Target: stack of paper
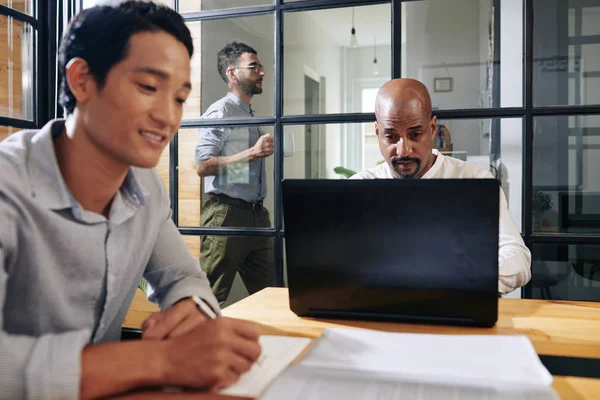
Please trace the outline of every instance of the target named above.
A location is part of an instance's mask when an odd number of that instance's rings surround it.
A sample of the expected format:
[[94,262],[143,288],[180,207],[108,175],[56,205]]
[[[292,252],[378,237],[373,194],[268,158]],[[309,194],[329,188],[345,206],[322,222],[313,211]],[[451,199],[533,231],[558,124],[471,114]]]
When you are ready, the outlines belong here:
[[264,400],[281,399],[444,399],[448,398],[465,399],[558,399],[551,387],[552,377],[541,362],[528,338],[522,336],[409,334],[352,329],[327,329],[304,358],[286,371],[269,387],[264,396]]

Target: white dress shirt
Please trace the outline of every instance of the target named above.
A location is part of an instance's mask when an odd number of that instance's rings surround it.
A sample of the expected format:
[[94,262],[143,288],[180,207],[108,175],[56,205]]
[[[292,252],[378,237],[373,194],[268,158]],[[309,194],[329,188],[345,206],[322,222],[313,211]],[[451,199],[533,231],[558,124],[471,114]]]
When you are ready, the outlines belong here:
[[[524,286],[531,279],[531,253],[524,243],[519,231],[509,213],[504,192],[500,187],[499,254],[499,283],[498,289],[500,293],[507,294],[520,287]],[[468,162],[445,156],[434,149],[433,154],[437,156],[436,160],[433,165],[422,177],[424,179],[493,178],[490,172]],[[354,175],[350,179],[394,179],[387,162],[374,167],[364,170]]]

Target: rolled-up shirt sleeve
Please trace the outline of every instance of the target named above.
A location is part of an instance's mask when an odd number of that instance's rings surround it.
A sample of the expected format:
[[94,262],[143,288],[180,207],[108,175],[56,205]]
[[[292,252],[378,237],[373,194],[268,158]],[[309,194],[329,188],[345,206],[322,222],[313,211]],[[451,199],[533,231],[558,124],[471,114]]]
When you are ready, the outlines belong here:
[[[509,293],[527,284],[531,278],[531,255],[530,251],[526,246],[516,225],[510,214],[504,191],[500,187],[499,214],[499,251],[498,255],[499,269],[499,274],[498,291],[503,294]],[[478,176],[478,178],[494,178],[489,171],[486,171]]]
[[[198,140],[195,151],[195,159],[196,163],[200,163],[220,154],[223,148],[225,141],[225,130],[221,127],[208,127],[198,129]],[[223,112],[215,111],[203,116],[203,119],[212,119],[223,118]]]
[[[89,341],[91,334],[90,330],[84,329],[55,334],[46,334],[39,337],[12,334],[7,326],[2,312],[0,318],[0,399],[79,399],[81,374],[81,352]],[[10,260],[17,248],[16,239],[16,221],[0,194],[0,219],[3,225],[0,234],[0,310],[4,310],[6,299]]]
[[163,221],[149,262],[145,271],[144,276],[152,287],[153,291],[149,298],[152,302],[158,302],[162,310],[169,308],[179,300],[196,295],[209,304],[215,311],[220,312],[219,303],[213,294],[207,277],[200,267],[198,260],[193,257],[171,218],[168,195],[163,191],[163,205],[161,209],[161,217]]
[[530,251],[525,245],[518,229],[509,213],[507,203],[504,192],[500,188],[500,216],[499,247],[499,292],[505,294],[509,293],[527,284],[531,278],[531,255]]

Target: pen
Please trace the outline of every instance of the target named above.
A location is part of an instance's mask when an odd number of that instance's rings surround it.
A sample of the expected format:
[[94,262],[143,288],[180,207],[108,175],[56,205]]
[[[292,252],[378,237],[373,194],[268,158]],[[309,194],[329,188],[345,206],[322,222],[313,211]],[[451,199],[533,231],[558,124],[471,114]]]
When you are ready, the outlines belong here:
[[209,319],[216,319],[218,315],[201,299],[197,296],[195,295],[191,297],[202,313]]

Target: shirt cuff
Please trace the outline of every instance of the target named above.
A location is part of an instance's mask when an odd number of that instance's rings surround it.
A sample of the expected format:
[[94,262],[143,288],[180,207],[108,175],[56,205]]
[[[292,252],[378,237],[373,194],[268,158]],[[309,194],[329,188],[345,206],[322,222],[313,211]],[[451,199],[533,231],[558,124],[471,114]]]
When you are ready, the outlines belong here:
[[198,296],[202,300],[206,302],[219,316],[220,314],[220,308],[217,300],[208,287],[206,290],[199,289],[199,284],[193,283],[179,284],[172,288],[163,298],[160,305],[162,310],[165,310],[172,307],[177,302],[185,298],[190,298],[194,295]]
[[26,376],[27,399],[78,399],[80,394],[81,370],[81,354],[84,347],[88,344],[91,334],[91,330],[78,330],[57,334],[49,334],[39,337],[30,355],[30,361],[25,372]]

